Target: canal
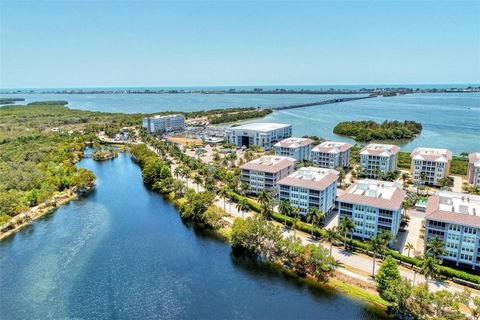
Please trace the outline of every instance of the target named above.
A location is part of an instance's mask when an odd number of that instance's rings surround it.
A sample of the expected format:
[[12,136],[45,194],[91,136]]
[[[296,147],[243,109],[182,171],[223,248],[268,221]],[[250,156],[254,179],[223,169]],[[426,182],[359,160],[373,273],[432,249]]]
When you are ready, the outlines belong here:
[[308,284],[273,267],[266,266],[250,258],[233,256],[229,245],[208,232],[183,223],[174,207],[159,195],[150,191],[143,185],[140,170],[127,154],[121,154],[116,160],[101,162],[85,159],[78,165],[94,171],[97,176],[97,188],[87,195],[60,208],[54,213],[37,220],[19,232],[0,242],[0,319],[63,319],[67,318],[96,319],[301,319],[378,319],[375,313],[364,305],[330,290]]

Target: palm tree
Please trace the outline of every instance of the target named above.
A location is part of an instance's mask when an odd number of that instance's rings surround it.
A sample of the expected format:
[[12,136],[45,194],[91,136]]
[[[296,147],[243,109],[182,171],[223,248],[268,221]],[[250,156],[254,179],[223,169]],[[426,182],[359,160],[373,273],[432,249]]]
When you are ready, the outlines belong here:
[[422,171],[419,176],[422,183],[423,184],[425,184],[426,177],[426,175],[427,177],[426,172]]
[[284,225],[286,228],[287,217],[291,211],[291,206],[289,201],[281,201],[279,205],[279,209],[280,213],[284,215],[285,219],[284,220]]
[[223,198],[224,211],[226,212],[226,198],[229,194],[229,188],[227,186],[222,186],[218,192],[218,195]]
[[313,231],[318,222],[320,222],[324,217],[324,212],[314,207],[309,207],[306,217],[307,222],[311,223],[312,225],[311,232],[311,236],[313,239]]
[[437,260],[431,256],[427,254],[425,254],[424,258],[421,260],[420,265],[420,273],[424,275],[428,286],[428,279],[431,278],[431,279],[435,278],[435,277],[438,272]]
[[344,247],[346,250],[346,246],[347,234],[351,232],[355,227],[355,225],[353,221],[347,217],[344,217],[340,219],[340,229],[344,234]]
[[298,214],[298,208],[296,207],[292,207],[292,214],[294,215],[292,221],[292,226],[294,233],[294,239],[296,236],[296,228],[298,223],[300,219],[300,216]]
[[377,254],[381,254],[384,250],[385,247],[384,240],[380,238],[381,237],[377,235],[377,236],[372,237],[369,242],[369,250],[373,252],[373,264],[372,277],[375,278],[375,267]]
[[267,219],[270,212],[270,208],[272,203],[272,198],[271,193],[264,189],[258,195],[258,200],[262,206],[262,214],[264,215],[265,219]]
[[435,259],[437,259],[446,254],[446,252],[444,248],[445,246],[445,242],[443,242],[440,238],[436,236],[436,237],[430,239],[427,243],[426,248],[426,252],[430,255]]
[[193,181],[197,186],[197,192],[199,192],[199,188],[201,183],[203,182],[203,177],[198,174],[197,174],[193,177]]
[[189,188],[189,178],[191,174],[191,170],[187,167],[186,166],[182,168],[182,176],[185,178],[187,189]]
[[408,252],[407,254],[409,258],[410,256],[410,251],[415,249],[415,248],[411,243],[407,242],[405,246],[405,249],[409,251]]
[[241,199],[236,205],[237,210],[241,212],[242,214],[242,219],[244,219],[244,213],[249,211],[250,207],[247,199]]
[[333,227],[333,228],[325,230],[324,238],[330,243],[330,255],[332,255],[333,243],[338,237],[338,232],[336,227]]
[[174,170],[174,175],[178,180],[178,177],[182,175],[182,174],[181,170],[182,171],[181,167],[177,166]]

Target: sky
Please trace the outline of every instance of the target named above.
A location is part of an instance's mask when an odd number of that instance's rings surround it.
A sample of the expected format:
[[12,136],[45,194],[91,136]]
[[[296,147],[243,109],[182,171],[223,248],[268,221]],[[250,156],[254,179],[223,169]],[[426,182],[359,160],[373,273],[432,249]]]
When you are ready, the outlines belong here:
[[0,88],[118,87],[127,86],[192,86],[364,84],[480,83],[480,1],[293,1],[207,1],[59,1],[16,1],[0,0]]

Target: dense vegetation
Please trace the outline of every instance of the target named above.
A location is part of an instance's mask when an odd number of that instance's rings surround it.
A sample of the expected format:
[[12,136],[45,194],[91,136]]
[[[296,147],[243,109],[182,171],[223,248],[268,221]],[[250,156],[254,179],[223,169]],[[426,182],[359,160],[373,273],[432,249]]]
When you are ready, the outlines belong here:
[[15,103],[16,102],[23,101],[26,99],[20,98],[0,98],[0,105],[11,104]]
[[358,141],[366,142],[375,140],[379,141],[392,140],[400,140],[411,139],[422,132],[422,125],[414,121],[384,121],[383,123],[379,123],[372,121],[348,121],[344,122],[340,122],[334,127],[333,132],[337,134],[351,137]]
[[225,113],[218,115],[213,115],[208,117],[210,124],[216,124],[232,122],[249,119],[258,118],[264,117],[273,111],[269,109],[257,109],[252,111],[242,111],[229,113]]
[[68,189],[81,192],[91,185],[95,178],[93,173],[84,169],[78,169],[75,165],[83,156],[83,151],[85,147],[95,142],[96,138],[93,132],[110,127],[114,128],[139,123],[140,115],[132,115],[114,114],[76,110],[65,107],[66,101],[48,101],[44,102],[31,103],[27,106],[13,105],[0,108],[0,225],[8,221],[15,216],[31,207],[41,204],[45,204],[55,195]]

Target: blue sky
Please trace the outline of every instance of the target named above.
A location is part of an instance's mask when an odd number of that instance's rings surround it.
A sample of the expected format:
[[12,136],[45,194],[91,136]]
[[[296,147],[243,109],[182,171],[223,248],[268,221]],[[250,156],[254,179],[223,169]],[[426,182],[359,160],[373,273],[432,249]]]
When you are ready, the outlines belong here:
[[480,1],[398,1],[334,1],[286,2],[266,1],[236,2],[94,1],[31,1],[0,1],[0,88],[23,87],[167,86],[270,85],[428,83],[480,83]]

